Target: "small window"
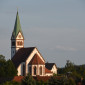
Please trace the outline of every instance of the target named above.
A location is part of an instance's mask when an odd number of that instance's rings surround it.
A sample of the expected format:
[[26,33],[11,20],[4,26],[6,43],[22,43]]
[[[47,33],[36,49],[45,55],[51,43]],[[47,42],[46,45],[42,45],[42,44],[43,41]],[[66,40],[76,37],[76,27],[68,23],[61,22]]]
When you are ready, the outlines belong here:
[[22,44],[22,40],[21,42],[19,41],[18,40],[17,45],[21,46]]
[[13,52],[14,54],[14,51]]
[[15,42],[13,40],[12,45],[13,46],[15,46]]

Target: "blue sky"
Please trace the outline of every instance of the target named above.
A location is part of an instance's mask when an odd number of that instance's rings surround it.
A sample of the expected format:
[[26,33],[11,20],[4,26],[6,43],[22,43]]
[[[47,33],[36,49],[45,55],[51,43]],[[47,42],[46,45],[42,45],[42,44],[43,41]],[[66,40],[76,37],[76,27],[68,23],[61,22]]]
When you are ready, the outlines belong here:
[[0,54],[2,54],[7,57],[6,58],[6,59],[10,59],[11,57],[11,42],[10,40],[12,32],[14,27],[17,10],[18,7],[18,9],[21,25],[24,34],[25,40],[25,47],[27,47],[36,46],[46,61],[51,62],[55,62],[59,68],[65,66],[66,60],[70,60],[76,64],[85,64],[85,1],[83,0],[0,0]]

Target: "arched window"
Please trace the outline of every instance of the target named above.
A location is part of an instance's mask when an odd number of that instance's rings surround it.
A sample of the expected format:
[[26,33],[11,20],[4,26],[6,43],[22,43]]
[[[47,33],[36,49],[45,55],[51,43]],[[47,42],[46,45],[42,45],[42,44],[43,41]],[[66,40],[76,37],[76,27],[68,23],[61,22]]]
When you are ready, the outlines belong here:
[[34,75],[36,75],[36,65],[34,68]]
[[42,75],[42,67],[40,67],[39,71],[40,69],[40,75]]

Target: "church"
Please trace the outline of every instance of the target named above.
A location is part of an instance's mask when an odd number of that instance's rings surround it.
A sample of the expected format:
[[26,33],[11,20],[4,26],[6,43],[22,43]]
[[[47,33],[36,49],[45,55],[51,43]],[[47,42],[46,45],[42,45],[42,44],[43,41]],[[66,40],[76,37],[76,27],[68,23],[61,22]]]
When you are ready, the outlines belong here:
[[33,76],[38,76],[36,75],[41,76],[53,76],[53,74],[57,74],[57,67],[55,63],[46,63],[45,60],[39,51],[36,47],[26,47],[25,49],[24,44],[24,37],[21,27],[19,18],[18,11],[17,11],[15,23],[11,38],[11,59],[14,64],[16,69],[17,69],[17,75],[20,76],[25,76],[29,73]]

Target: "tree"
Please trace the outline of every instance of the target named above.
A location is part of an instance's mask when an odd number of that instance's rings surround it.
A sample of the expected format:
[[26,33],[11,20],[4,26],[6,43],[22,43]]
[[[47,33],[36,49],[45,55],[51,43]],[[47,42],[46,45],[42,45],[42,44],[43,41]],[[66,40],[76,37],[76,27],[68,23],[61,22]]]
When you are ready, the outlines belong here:
[[71,78],[69,78],[68,83],[68,85],[76,85],[75,80]]
[[0,61],[4,60],[5,62],[5,56],[1,55],[0,56]]
[[73,63],[69,60],[67,60],[65,67],[65,73],[70,72],[76,71]]
[[70,85],[68,83],[68,79],[65,77],[61,77],[59,78],[55,76],[53,76],[49,79],[48,84],[49,85]]
[[12,61],[11,60],[7,60],[6,62],[5,57],[6,56],[0,55],[0,77],[14,77],[17,73],[17,71]]
[[15,77],[13,76],[17,75],[17,71],[12,61],[10,60],[9,60],[6,62],[5,71],[7,75],[5,76],[10,77]]
[[0,84],[1,85],[20,85],[20,83],[13,81],[8,81],[2,84]]
[[23,79],[22,80],[21,85],[36,85],[36,83],[32,76],[28,73],[28,75]]

